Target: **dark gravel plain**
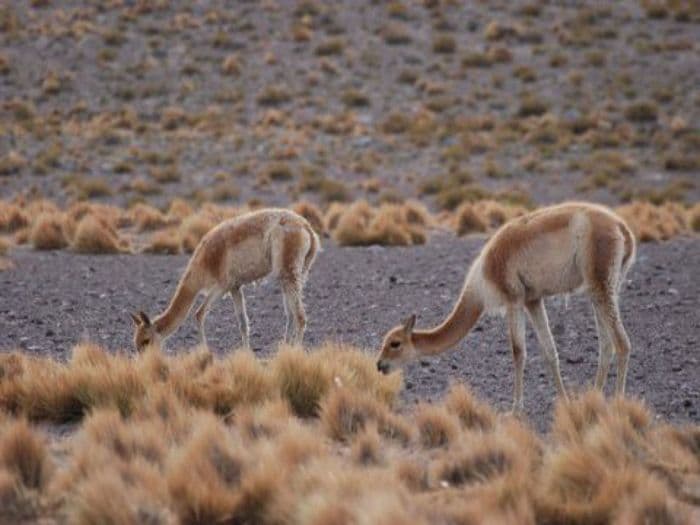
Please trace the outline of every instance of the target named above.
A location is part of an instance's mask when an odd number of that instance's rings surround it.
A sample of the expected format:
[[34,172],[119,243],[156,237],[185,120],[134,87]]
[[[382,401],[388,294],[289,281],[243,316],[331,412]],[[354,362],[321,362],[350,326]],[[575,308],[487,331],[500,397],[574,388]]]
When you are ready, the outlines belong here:
[[[113,351],[130,350],[132,330],[127,311],[141,308],[152,314],[166,305],[188,258],[183,256],[84,256],[61,252],[34,252],[18,250],[11,254],[16,268],[0,273],[0,350],[5,351],[18,348],[32,354],[66,359],[73,344],[88,337]],[[467,267],[483,244],[483,239],[434,236],[427,246],[408,248],[340,248],[327,241],[313,269],[305,292],[309,320],[305,343],[311,347],[327,340],[343,341],[374,352],[384,332],[412,312],[417,313],[420,328],[434,324],[449,312],[461,286]],[[633,344],[627,392],[644,399],[659,414],[677,422],[700,422],[700,238],[681,238],[663,243],[642,245],[621,299],[623,317]],[[438,399],[454,380],[466,382],[482,397],[504,411],[510,408],[513,369],[503,318],[486,316],[452,352],[411,365],[406,372],[405,403]],[[565,384],[570,389],[579,389],[591,383],[597,362],[597,343],[591,309],[585,296],[571,296],[567,309],[561,299],[548,300],[550,319],[558,345]],[[284,314],[280,293],[275,282],[268,281],[246,289],[253,347],[261,356],[273,353],[283,330]],[[538,429],[545,430],[553,409],[554,387],[532,332],[528,326],[528,358],[525,375],[525,411]],[[230,299],[224,299],[215,305],[208,319],[208,341],[219,355],[232,350],[240,341]],[[198,343],[194,320],[189,320],[167,341],[166,352],[176,352]],[[607,392],[611,391],[615,373],[613,366]]]

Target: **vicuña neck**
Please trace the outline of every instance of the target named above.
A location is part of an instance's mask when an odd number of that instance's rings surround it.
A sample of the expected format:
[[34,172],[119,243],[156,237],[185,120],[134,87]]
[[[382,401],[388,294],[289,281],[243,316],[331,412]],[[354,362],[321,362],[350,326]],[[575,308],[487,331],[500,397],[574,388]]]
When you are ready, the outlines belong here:
[[418,352],[424,355],[432,355],[440,353],[452,347],[468,334],[479,318],[483,310],[483,304],[481,298],[466,285],[462,294],[449,315],[439,326],[428,330],[415,330],[412,335],[412,341]]
[[166,337],[176,330],[178,326],[182,323],[187,316],[193,304],[197,294],[197,289],[190,282],[189,273],[187,270],[179,283],[177,288],[166,310],[156,317],[153,322],[157,332],[162,336]]

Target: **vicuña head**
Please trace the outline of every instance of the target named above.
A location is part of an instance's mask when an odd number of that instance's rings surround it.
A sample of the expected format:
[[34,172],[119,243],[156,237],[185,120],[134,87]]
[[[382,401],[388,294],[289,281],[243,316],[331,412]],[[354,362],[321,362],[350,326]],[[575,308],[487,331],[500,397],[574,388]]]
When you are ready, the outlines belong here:
[[206,345],[204,324],[206,316],[213,303],[226,294],[232,297],[244,346],[249,347],[249,324],[243,292],[243,286],[271,275],[277,278],[282,290],[287,321],[286,340],[296,344],[301,343],[306,323],[306,316],[302,299],[303,288],[312,264],[320,247],[320,241],[308,222],[297,213],[281,209],[265,209],[246,214],[224,221],[205,235],[196,248],[167,308],[152,320],[143,312],[131,315],[134,322],[134,343],[139,352],[150,344],[157,343],[166,338],[186,319],[198,295],[204,293],[205,297],[195,314],[202,340]]
[[394,367],[403,365],[415,359],[418,354],[413,344],[412,339],[413,328],[415,324],[416,318],[415,314],[407,318],[404,323],[390,330],[385,336],[381,348],[379,358],[377,362],[377,369],[381,372],[386,374],[392,371]]
[[157,331],[147,315],[142,310],[137,314],[130,314],[134,324],[134,344],[138,352],[143,351],[148,346],[152,344],[160,345],[161,339],[160,335]]
[[543,299],[548,296],[586,290],[592,302],[598,329],[599,355],[595,386],[601,389],[606,380],[612,355],[617,353],[617,372],[616,393],[623,394],[630,350],[630,343],[621,321],[618,303],[619,292],[626,274],[635,259],[635,243],[631,231],[621,218],[605,207],[582,202],[573,202],[544,208],[512,220],[499,229],[486,244],[468,272],[463,289],[452,311],[440,326],[427,330],[414,329],[415,316],[389,331],[384,338],[377,363],[378,370],[385,373],[418,357],[440,353],[456,345],[471,329],[484,311],[506,311],[515,371],[513,401],[515,411],[522,410],[523,371],[526,354],[525,341],[525,318],[529,315],[560,395],[566,397],[555,344],[549,326]]

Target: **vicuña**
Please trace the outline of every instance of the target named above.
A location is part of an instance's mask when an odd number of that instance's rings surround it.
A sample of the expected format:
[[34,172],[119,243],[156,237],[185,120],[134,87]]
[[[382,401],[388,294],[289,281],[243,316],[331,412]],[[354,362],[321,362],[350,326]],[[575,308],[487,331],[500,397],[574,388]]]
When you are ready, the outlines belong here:
[[249,347],[249,324],[242,287],[270,275],[278,278],[282,290],[287,321],[285,339],[295,344],[302,342],[306,321],[302,292],[311,266],[320,247],[319,238],[305,219],[294,212],[280,209],[266,209],[249,213],[224,221],[205,235],[196,248],[166,310],[152,320],[143,312],[131,315],[135,325],[134,342],[138,351],[153,343],[158,343],[174,332],[187,316],[198,294],[205,293],[206,297],[195,313],[202,341],[206,344],[205,318],[213,303],[227,293],[232,296],[244,347]]
[[544,303],[544,297],[584,290],[589,296],[593,306],[599,342],[599,352],[595,386],[601,390],[605,383],[613,353],[617,353],[616,393],[623,395],[630,351],[630,343],[622,323],[618,303],[620,288],[635,258],[635,240],[629,228],[617,215],[605,207],[586,203],[572,202],[540,209],[508,222],[493,235],[471,266],[459,298],[448,317],[437,327],[427,330],[414,330],[415,314],[388,332],[383,341],[377,365],[378,370],[388,374],[394,364],[400,365],[421,356],[435,355],[453,346],[466,336],[484,312],[505,311],[515,370],[513,396],[513,408],[517,413],[523,409],[523,377],[526,354],[525,337],[525,311],[528,314],[555,381],[558,394],[566,398],[566,393],[561,377],[556,346],[549,326]]

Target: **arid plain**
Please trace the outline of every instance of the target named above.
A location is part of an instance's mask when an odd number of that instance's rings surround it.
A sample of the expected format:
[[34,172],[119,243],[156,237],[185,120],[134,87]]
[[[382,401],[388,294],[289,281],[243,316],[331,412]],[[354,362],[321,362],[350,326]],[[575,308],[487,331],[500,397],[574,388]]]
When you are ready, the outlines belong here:
[[[308,0],[242,2],[12,0],[0,6],[0,523],[403,523],[688,524],[700,521],[700,127],[700,9],[690,0],[629,0],[610,2],[396,0],[323,2]],[[632,346],[626,398],[613,398],[614,366],[604,395],[590,390],[599,354],[593,312],[585,296],[546,300],[570,402],[556,399],[554,382],[532,330],[528,328],[523,416],[510,414],[514,365],[504,318],[486,316],[451,352],[415,361],[403,371],[382,376],[375,365],[383,333],[414,312],[419,327],[434,326],[449,314],[470,263],[499,226],[536,208],[567,200],[585,200],[608,205],[627,221],[638,242],[637,260],[621,290],[620,308]],[[167,305],[190,255],[207,231],[223,220],[269,206],[289,207],[306,217],[323,242],[304,291],[308,324],[303,348],[279,345],[285,316],[279,288],[273,280],[246,287],[252,349],[242,350],[232,300],[218,301],[207,320],[208,349],[199,345],[196,323],[190,318],[163,346],[133,351],[131,312],[157,313]]]

